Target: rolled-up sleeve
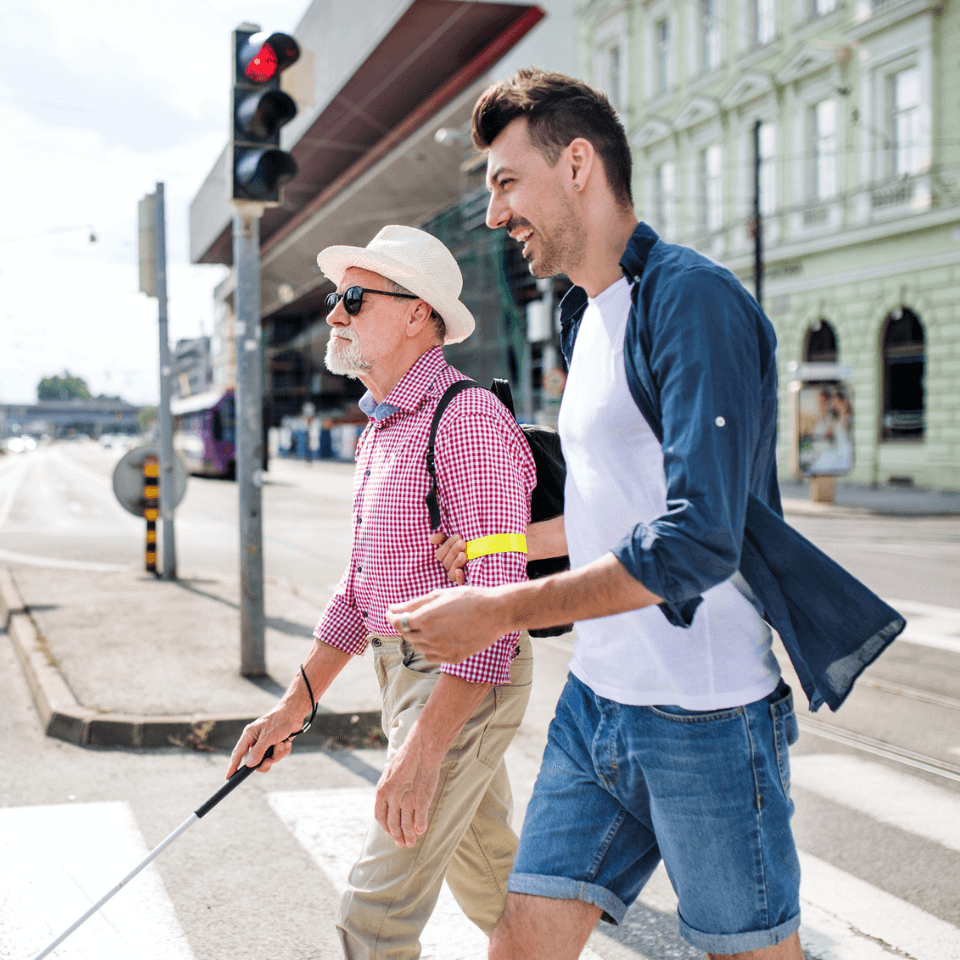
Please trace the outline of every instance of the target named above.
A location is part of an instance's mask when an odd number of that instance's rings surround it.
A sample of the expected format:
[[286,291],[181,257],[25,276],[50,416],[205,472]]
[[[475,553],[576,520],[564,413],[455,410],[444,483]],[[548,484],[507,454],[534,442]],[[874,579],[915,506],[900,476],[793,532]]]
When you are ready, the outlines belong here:
[[340,650],[355,655],[361,655],[366,651],[368,631],[365,624],[355,605],[350,603],[345,596],[345,586],[349,573],[345,573],[340,585],[328,603],[314,632],[314,637]]
[[[467,541],[495,534],[525,534],[530,515],[530,498],[536,483],[536,471],[532,455],[521,430],[507,416],[485,412],[482,406],[500,402],[476,389],[462,393],[442,421],[436,442],[436,459],[443,531],[457,534]],[[513,632],[459,664],[442,664],[441,670],[473,682],[510,683],[509,665],[514,656],[519,633]],[[505,552],[485,555],[468,561],[466,569],[467,584],[477,586],[492,586],[526,580],[526,553]]]
[[638,524],[614,549],[615,556],[639,582],[667,602],[665,612],[673,623],[690,623],[702,591],[729,579],[739,567],[753,456],[759,433],[762,377],[758,325],[762,316],[735,278],[710,269],[696,268],[668,284],[659,284],[654,302],[644,305],[642,283],[636,309],[648,309],[649,340],[627,336],[628,369],[645,364],[652,379],[651,390],[658,398],[668,510],[653,522]]

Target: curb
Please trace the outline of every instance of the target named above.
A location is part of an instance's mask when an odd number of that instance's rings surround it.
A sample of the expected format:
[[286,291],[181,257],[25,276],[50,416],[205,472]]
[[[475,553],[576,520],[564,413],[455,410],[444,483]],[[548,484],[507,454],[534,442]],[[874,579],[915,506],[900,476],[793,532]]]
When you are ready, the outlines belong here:
[[[9,569],[0,567],[0,622],[7,628],[46,735],[81,746],[112,746],[136,749],[151,749],[174,746],[199,750],[232,750],[245,726],[257,717],[236,715],[222,716],[176,715],[157,717],[101,712],[79,704],[62,674],[46,639],[37,627]],[[298,738],[298,746],[307,743],[327,747],[352,748],[383,745],[380,711],[361,711],[354,713],[323,712],[321,707],[308,731]]]

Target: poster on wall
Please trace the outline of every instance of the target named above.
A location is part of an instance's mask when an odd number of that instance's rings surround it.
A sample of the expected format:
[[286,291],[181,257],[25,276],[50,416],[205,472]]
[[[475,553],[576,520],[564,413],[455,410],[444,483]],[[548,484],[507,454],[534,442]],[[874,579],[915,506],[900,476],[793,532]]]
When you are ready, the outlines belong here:
[[801,473],[810,476],[840,476],[848,474],[854,467],[853,421],[852,401],[846,383],[838,382],[804,383],[799,389],[797,398],[798,430],[798,463]]

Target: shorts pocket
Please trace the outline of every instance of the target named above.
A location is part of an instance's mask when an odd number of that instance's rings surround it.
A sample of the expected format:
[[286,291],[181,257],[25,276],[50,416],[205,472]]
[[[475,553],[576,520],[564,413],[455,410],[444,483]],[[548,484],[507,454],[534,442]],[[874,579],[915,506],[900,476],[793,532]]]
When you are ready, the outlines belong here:
[[780,687],[770,697],[770,711],[773,724],[776,758],[781,784],[785,795],[789,801],[791,779],[790,774],[789,747],[798,741],[799,729],[793,706],[793,698],[791,688],[781,681]]
[[704,711],[687,709],[674,705],[652,705],[647,708],[654,714],[664,719],[681,723],[705,723],[728,720],[741,716],[744,711],[743,707],[739,706],[717,710],[710,710]]

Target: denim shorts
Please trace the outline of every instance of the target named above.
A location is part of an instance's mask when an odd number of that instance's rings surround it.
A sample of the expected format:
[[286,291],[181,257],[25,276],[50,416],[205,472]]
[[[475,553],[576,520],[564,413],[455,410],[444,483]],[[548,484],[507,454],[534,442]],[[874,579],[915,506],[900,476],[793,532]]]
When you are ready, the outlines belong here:
[[709,953],[735,953],[764,948],[785,940],[798,929],[800,868],[792,832],[788,748],[799,736],[790,688],[782,680],[774,693],[751,704],[713,711],[693,711],[674,706],[627,706],[601,697],[571,675],[559,700],[508,885],[509,891],[558,899],[577,899],[601,907],[604,920],[619,924],[662,858],[678,899],[680,933],[690,944]]

